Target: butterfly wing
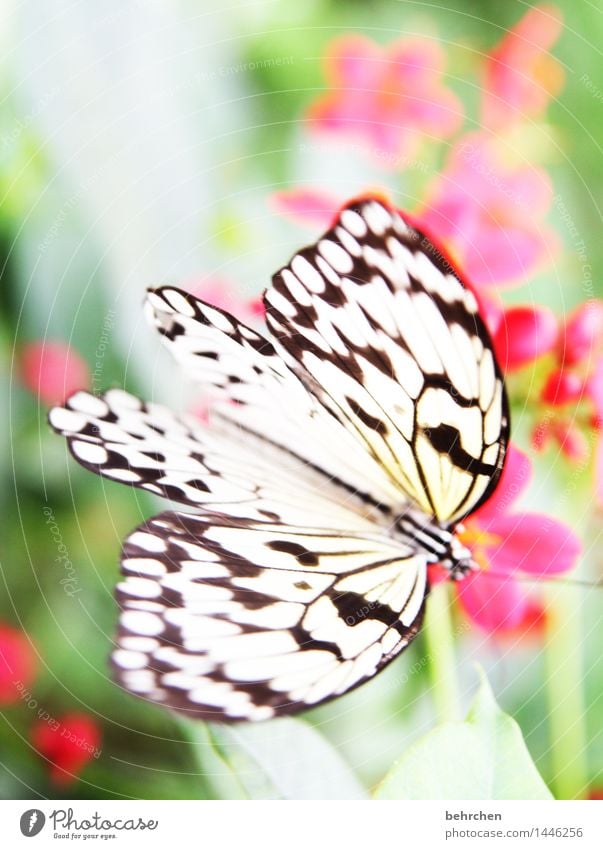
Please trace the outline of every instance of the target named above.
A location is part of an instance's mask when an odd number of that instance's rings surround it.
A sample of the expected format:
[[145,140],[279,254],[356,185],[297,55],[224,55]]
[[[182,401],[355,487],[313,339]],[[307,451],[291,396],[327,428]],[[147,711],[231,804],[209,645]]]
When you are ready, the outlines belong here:
[[221,433],[209,428],[193,416],[178,416],[162,405],[145,403],[122,390],[110,390],[101,396],[79,391],[69,398],[64,407],[54,407],[49,414],[51,426],[66,437],[71,454],[84,467],[108,479],[126,483],[184,505],[249,519],[268,519],[301,525],[338,527],[356,530],[372,530],[371,506],[344,487],[288,452],[250,433],[241,434]]
[[386,469],[402,494],[439,521],[457,522],[490,496],[502,469],[508,436],[508,407],[502,378],[494,357],[490,337],[479,315],[476,298],[429,239],[377,200],[369,200],[344,208],[335,225],[317,244],[298,253],[273,279],[273,286],[265,295],[268,324],[289,366],[341,423],[365,445],[368,453]]
[[310,465],[367,501],[388,506],[400,505],[401,493],[377,459],[308,390],[275,350],[272,342],[224,311],[206,304],[189,294],[170,287],[164,287],[148,291],[145,307],[150,322],[160,333],[164,343],[188,375],[210,394],[210,414],[213,424],[223,429],[228,425],[231,437],[238,435],[248,443],[250,434],[265,443],[271,444]]
[[384,536],[355,534],[214,516],[167,512],[143,524],[125,543],[122,561],[123,580],[117,591],[122,610],[113,662],[119,682],[130,692],[195,717],[230,721],[265,719],[311,707],[348,691],[374,675],[412,640],[420,627],[426,590],[425,558],[409,546],[399,545]]

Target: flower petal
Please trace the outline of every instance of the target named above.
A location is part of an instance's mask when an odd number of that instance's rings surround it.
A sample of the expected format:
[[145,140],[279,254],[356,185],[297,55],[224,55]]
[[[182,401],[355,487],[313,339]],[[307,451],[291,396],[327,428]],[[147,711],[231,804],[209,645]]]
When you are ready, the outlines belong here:
[[456,585],[460,604],[469,619],[486,631],[494,632],[503,629],[517,628],[525,616],[527,601],[524,591],[515,579],[510,576],[503,578],[489,576],[487,572],[477,572],[469,575]]
[[518,369],[532,362],[552,350],[555,346],[558,334],[558,324],[554,313],[546,307],[534,307],[526,305],[508,308],[505,313],[494,337],[494,343],[499,363],[504,370],[511,371]]
[[569,571],[573,568],[581,551],[581,544],[576,534],[565,524],[544,514],[530,513],[501,516],[490,529],[502,540],[495,546],[487,545],[486,549],[490,563],[493,572],[508,572],[518,570],[534,575],[554,575]]
[[21,382],[45,404],[61,403],[70,395],[80,389],[86,389],[90,382],[90,374],[86,362],[64,342],[38,341],[26,345],[21,354],[20,361]]

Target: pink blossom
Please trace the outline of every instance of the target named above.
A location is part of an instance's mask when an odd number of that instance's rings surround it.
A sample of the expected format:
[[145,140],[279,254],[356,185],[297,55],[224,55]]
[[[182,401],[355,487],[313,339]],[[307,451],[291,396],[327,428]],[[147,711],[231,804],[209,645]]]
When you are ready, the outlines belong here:
[[315,129],[356,139],[365,145],[385,164],[400,168],[404,164],[401,158],[414,152],[425,134],[441,140],[459,130],[463,115],[462,105],[456,96],[442,81],[444,60],[440,44],[432,38],[405,38],[383,47],[370,39],[357,35],[344,35],[330,43],[326,60],[327,92],[312,104],[307,114]]
[[568,365],[575,365],[590,359],[597,350],[603,348],[603,300],[589,300],[574,310],[566,320],[559,335],[559,360]]
[[21,379],[24,385],[46,405],[61,403],[76,390],[88,388],[90,381],[89,369],[83,359],[64,342],[38,341],[26,345],[21,353],[19,366]]
[[207,303],[229,312],[244,323],[253,324],[264,317],[264,310],[261,296],[245,297],[239,293],[233,283],[226,278],[216,274],[205,278],[189,281],[184,287],[196,297]]
[[300,188],[284,191],[275,192],[270,199],[271,206],[279,213],[299,223],[315,228],[327,229],[333,222],[339,209],[343,206],[344,201],[336,198],[320,190],[308,188]]
[[482,108],[482,125],[496,129],[507,128],[510,123],[530,117],[537,117],[542,114],[551,98],[559,94],[564,85],[564,73],[561,65],[548,52],[557,40],[562,30],[562,15],[556,7],[547,4],[530,8],[517,24],[509,30],[490,54],[485,67]]
[[530,363],[553,350],[557,342],[558,332],[558,322],[553,312],[547,308],[523,305],[509,308],[504,311],[493,339],[499,365],[506,371],[514,371]]
[[461,541],[470,548],[474,559],[481,569],[457,584],[459,601],[469,619],[483,629],[492,632],[517,628],[524,620],[533,602],[517,578],[523,574],[535,578],[558,575],[571,569],[580,553],[581,547],[578,538],[568,526],[546,515],[512,510],[514,503],[524,491],[531,477],[531,465],[527,457],[514,446],[510,446],[501,480],[493,496],[464,522],[465,529],[460,535]]
[[558,244],[554,231],[546,225],[544,219],[551,205],[553,196],[551,183],[545,171],[533,165],[519,165],[508,162],[498,144],[478,132],[466,136],[453,150],[444,170],[431,185],[425,203],[419,213],[419,218],[444,244],[472,284],[488,286],[517,283],[526,279],[550,259]]

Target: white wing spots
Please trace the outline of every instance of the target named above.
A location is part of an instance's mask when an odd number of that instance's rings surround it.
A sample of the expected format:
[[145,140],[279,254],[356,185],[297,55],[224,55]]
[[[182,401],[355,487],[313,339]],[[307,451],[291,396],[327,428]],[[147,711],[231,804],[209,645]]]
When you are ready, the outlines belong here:
[[151,552],[164,552],[166,549],[166,544],[163,538],[156,534],[143,531],[138,531],[130,536],[129,541],[131,544],[144,550]]
[[83,391],[79,391],[70,397],[69,403],[74,409],[92,416],[104,416],[108,411],[108,407],[105,401],[98,397]]
[[367,235],[367,226],[362,216],[352,209],[346,209],[341,214],[341,221],[344,227],[354,236],[361,238]]
[[[174,313],[180,313],[190,317],[194,316],[194,309],[188,299],[179,290],[169,287],[162,290],[162,294]],[[158,303],[158,308],[164,308],[164,301]]]
[[[345,228],[340,226],[336,228],[335,232],[338,239],[344,248],[351,256],[356,257],[360,256],[362,252],[361,246],[358,242]],[[348,264],[354,265],[349,260]]]
[[153,558],[135,558],[133,557],[123,561],[123,567],[126,572],[135,574],[146,575],[156,577],[165,574],[166,568],[163,562]]
[[381,203],[370,201],[363,208],[363,214],[370,230],[377,236],[383,236],[388,228],[392,226],[392,216]]
[[305,257],[298,255],[293,260],[291,266],[292,270],[309,291],[320,294],[325,291],[325,283],[322,276],[308,261]]
[[472,314],[478,313],[479,307],[476,299],[474,295],[470,290],[466,289],[464,293],[464,303],[467,310]]
[[307,290],[293,273],[287,269],[284,269],[282,278],[294,301],[298,303],[301,306],[309,306],[312,302],[311,296]]
[[107,462],[108,456],[106,449],[99,445],[87,441],[74,440],[71,444],[72,449],[77,458],[85,463],[100,464]]
[[334,270],[341,274],[350,274],[354,266],[353,259],[349,252],[333,241],[328,239],[324,239],[318,243],[318,249],[323,258],[332,266]]
[[122,615],[121,622],[124,628],[128,631],[145,636],[155,636],[161,634],[164,629],[162,621],[156,614],[144,611],[133,610],[127,612]]

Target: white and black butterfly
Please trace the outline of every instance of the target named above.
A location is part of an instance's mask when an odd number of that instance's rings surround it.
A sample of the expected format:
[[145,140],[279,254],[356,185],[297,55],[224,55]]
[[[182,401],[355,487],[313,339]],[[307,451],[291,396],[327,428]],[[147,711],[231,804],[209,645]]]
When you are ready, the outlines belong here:
[[77,462],[103,476],[165,496],[189,509],[167,511],[138,527],[124,543],[118,600],[122,610],[113,661],[118,681],[130,692],[202,719],[259,720],[304,709],[341,695],[372,677],[409,644],[420,628],[427,591],[427,564],[443,562],[457,579],[473,566],[469,553],[454,535],[460,521],[491,495],[502,470],[509,428],[506,392],[475,297],[431,241],[383,203],[371,198],[349,205],[317,244],[299,252],[274,278],[265,298],[270,341],[223,311],[169,286],[147,292],[149,317],[178,362],[215,398],[209,425],[114,389],[99,397],[80,391],[50,413],[51,426],[66,436]]

